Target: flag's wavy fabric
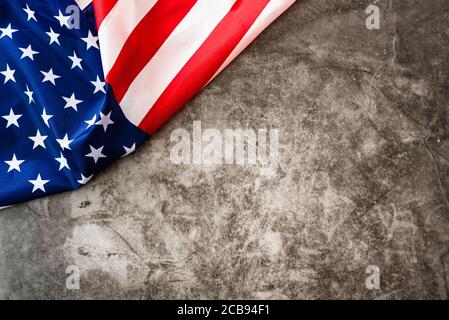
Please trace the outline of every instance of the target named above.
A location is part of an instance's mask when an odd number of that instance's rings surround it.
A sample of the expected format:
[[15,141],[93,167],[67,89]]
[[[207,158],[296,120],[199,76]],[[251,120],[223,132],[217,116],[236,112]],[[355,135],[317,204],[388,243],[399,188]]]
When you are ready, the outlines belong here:
[[203,87],[276,18],[292,4],[294,0],[137,0],[130,1],[109,0],[94,0],[95,9],[101,47],[103,68],[108,82],[114,89],[114,93],[128,119],[134,124],[149,133],[153,133],[183,105]]
[[294,2],[294,0],[92,0],[0,0],[0,208],[53,193],[75,189],[88,182],[96,173],[116,159],[131,153],[151,134],[167,121],[173,114],[206,85],[238,55],[253,39]]

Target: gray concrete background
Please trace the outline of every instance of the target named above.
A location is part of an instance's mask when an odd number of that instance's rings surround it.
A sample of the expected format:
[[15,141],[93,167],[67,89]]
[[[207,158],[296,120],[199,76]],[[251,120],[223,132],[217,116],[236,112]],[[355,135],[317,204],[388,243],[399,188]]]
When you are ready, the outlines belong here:
[[[449,292],[449,134],[449,75],[449,0],[341,1],[299,1],[224,72],[134,155],[120,161],[98,176],[87,186],[79,191],[53,196],[5,210],[0,213],[0,297],[11,299],[36,298],[130,298],[135,299],[196,298],[394,298],[449,298]],[[255,166],[178,166],[169,161],[171,131],[178,128],[190,130],[195,120],[201,121],[204,128],[276,128],[280,130],[280,156],[276,176],[267,177]],[[365,7],[376,2],[382,9],[381,30],[372,32],[365,28]],[[365,268],[375,264],[381,269],[381,290],[367,291]],[[77,265],[81,272],[80,290],[72,291],[65,288],[66,267]]]

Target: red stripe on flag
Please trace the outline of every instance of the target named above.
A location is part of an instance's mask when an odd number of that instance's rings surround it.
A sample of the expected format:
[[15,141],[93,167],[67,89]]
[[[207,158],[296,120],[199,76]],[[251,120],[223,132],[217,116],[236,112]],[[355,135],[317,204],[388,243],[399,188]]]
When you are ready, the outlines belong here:
[[165,0],[159,0],[134,30],[128,38],[113,67],[108,74],[106,78],[107,82],[111,84],[117,101],[121,101],[133,81],[152,58],[170,35],[195,4],[198,0],[185,0],[181,1]]
[[249,0],[237,0],[231,10],[214,30],[208,38],[170,84],[149,111],[139,126],[143,130],[151,134],[153,133],[168,120],[185,104],[206,85],[222,65],[247,32],[269,2],[269,0],[261,0],[257,1]]
[[118,1],[119,0],[93,0],[94,8],[95,12],[95,16],[97,24],[97,30],[100,28],[101,24],[113,8]]

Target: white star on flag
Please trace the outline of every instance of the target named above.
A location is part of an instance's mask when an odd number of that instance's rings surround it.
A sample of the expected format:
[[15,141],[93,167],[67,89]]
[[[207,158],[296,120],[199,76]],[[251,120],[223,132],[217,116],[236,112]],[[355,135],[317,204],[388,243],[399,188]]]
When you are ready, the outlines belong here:
[[65,26],[66,27],[70,29],[71,29],[71,27],[69,23],[71,16],[64,16],[60,10],[58,10],[58,16],[54,16],[59,22],[61,27]]
[[97,120],[97,115],[94,115],[92,119],[90,120],[86,120],[85,122],[88,126],[87,125],[86,130],[95,125],[95,124]]
[[69,134],[65,134],[64,138],[62,139],[56,139],[56,140],[60,146],[62,150],[69,149],[67,150],[71,150],[70,145],[74,140],[69,140],[68,135]]
[[59,158],[55,158],[56,162],[57,160],[60,165],[59,170],[60,171],[65,168],[69,169],[70,171],[70,168],[68,164],[67,159],[63,156],[62,152],[60,152],[60,156]]
[[20,166],[25,160],[18,160],[16,156],[16,154],[14,154],[12,159],[9,161],[5,161],[6,165],[7,163],[9,167],[8,172],[13,171],[11,170],[15,170],[21,173]]
[[60,45],[59,39],[58,39],[60,35],[60,34],[54,32],[52,28],[50,26],[50,31],[45,33],[50,37],[50,44],[49,42],[50,46],[52,43],[58,43],[56,44]]
[[36,136],[32,136],[28,138],[34,142],[33,149],[33,150],[38,147],[44,147],[42,148],[46,149],[45,143],[44,141],[49,137],[47,136],[42,136],[39,130],[37,130]]
[[63,98],[66,102],[64,109],[71,108],[72,108],[76,111],[78,111],[77,106],[79,104],[83,102],[82,100],[77,100],[74,93],[70,96],[72,97],[63,97]]
[[135,143],[129,148],[125,146],[123,146],[124,150],[125,150],[125,154],[121,157],[125,157],[129,155],[134,152],[135,152],[136,148],[136,144]]
[[41,71],[41,72],[44,76],[44,80],[43,78],[42,83],[49,81],[50,82],[54,85],[56,85],[55,80],[62,77],[59,76],[54,74],[52,67],[48,72]]
[[46,192],[44,185],[48,183],[50,181],[48,180],[44,180],[42,179],[40,174],[38,174],[37,178],[34,180],[28,180],[32,185],[33,183],[33,188],[32,193],[36,192],[34,191],[40,190],[44,192]]
[[27,48],[20,48],[18,49],[22,51],[22,55],[20,59],[23,59],[27,57],[34,61],[34,55],[39,54],[39,52],[33,50],[30,44]]
[[2,116],[7,122],[6,128],[8,128],[12,125],[13,125],[19,128],[20,127],[18,121],[18,119],[22,117],[22,114],[14,114],[14,112],[12,108],[11,107],[9,115]]
[[98,38],[97,36],[93,36],[90,30],[89,29],[88,35],[86,38],[82,38],[83,41],[86,42],[86,45],[87,49],[85,50],[89,50],[92,47],[99,49],[98,43]]
[[107,130],[108,126],[114,124],[114,122],[110,119],[111,117],[112,111],[108,113],[110,114],[104,115],[101,111],[100,114],[101,119],[94,124],[98,125],[102,125],[105,133]]
[[97,74],[97,78],[96,81],[91,81],[91,83],[95,86],[94,93],[94,94],[98,92],[102,92],[106,94],[105,86],[106,84],[105,82],[100,80],[99,76]]
[[46,113],[46,109],[44,107],[43,109],[43,113],[41,115],[42,118],[47,127],[50,127],[48,122],[53,116],[54,115],[49,115]]
[[9,37],[11,40],[13,37],[13,33],[19,31],[16,29],[12,29],[11,24],[10,22],[9,25],[5,28],[0,28],[0,31],[3,33],[0,35],[0,39],[2,39],[4,37]]
[[68,58],[72,61],[72,65],[71,69],[74,69],[76,67],[80,68],[79,69],[83,70],[81,63],[83,59],[82,59],[77,56],[75,51],[73,51],[73,56],[68,56]]
[[28,5],[29,4],[26,4],[26,8],[23,8],[23,9],[27,14],[27,21],[30,21],[32,19],[36,21],[37,23],[37,20],[35,16],[35,11],[31,10]]
[[29,104],[33,103],[35,102],[33,96],[34,92],[29,89],[28,85],[26,85],[27,90],[24,93],[28,96],[29,100]]
[[97,149],[90,145],[89,147],[90,147],[91,152],[85,155],[86,157],[90,157],[93,158],[94,162],[97,163],[100,158],[104,158],[108,157],[106,156],[102,153],[104,146],[101,147]]
[[81,179],[76,181],[79,181],[77,182],[83,185],[87,184],[92,178],[94,176],[92,175],[88,177],[85,177],[82,173],[81,175]]
[[15,70],[10,69],[9,64],[6,65],[6,69],[5,71],[1,71],[0,73],[4,75],[5,77],[4,84],[5,84],[9,81],[17,82],[16,81],[14,77]]

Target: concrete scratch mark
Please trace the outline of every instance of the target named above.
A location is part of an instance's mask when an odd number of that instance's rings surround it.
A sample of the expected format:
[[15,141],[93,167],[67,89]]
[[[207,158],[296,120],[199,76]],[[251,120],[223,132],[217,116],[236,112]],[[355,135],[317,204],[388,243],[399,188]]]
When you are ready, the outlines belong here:
[[114,228],[108,224],[106,223],[103,224],[103,225],[108,228],[112,231],[122,240],[135,256],[136,256],[147,266],[151,273],[153,270],[152,268],[145,260],[123,236]]
[[[432,150],[428,144],[428,140],[431,135],[431,131],[428,131],[426,135],[427,136],[422,137],[410,134],[409,135],[411,138],[422,141],[426,149],[430,155],[436,172],[439,184],[439,186],[444,196],[445,200],[446,207],[449,209],[449,202],[448,193],[442,181],[443,180],[441,176],[440,170],[433,150]],[[443,159],[447,161],[448,160],[437,151],[434,152],[440,155]]]
[[[363,212],[358,214],[359,215],[364,215],[370,212],[381,200],[385,198],[400,185],[401,181],[401,180],[404,175],[403,175],[399,177],[398,182],[384,192],[375,199],[371,203]],[[357,208],[352,212],[353,213],[357,213]]]
[[434,154],[427,142],[428,137],[430,133],[428,135],[423,141],[425,147],[430,154],[436,171],[439,184],[440,187],[443,193],[447,208],[449,209],[449,200],[448,196],[447,191],[442,182],[442,179],[439,167]]

